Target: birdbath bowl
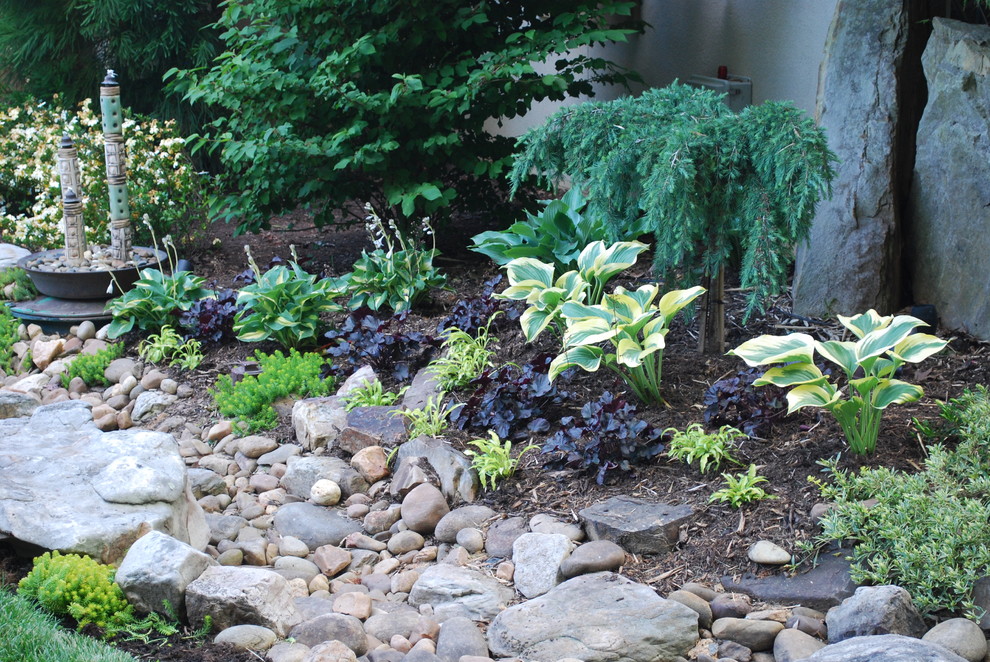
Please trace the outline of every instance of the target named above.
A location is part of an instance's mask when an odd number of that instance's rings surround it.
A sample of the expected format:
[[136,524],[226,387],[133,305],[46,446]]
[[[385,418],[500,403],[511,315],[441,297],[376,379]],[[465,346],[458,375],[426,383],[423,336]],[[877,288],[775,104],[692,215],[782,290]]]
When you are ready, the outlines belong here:
[[28,273],[38,291],[47,296],[63,299],[76,300],[106,299],[119,296],[131,288],[139,278],[141,269],[159,266],[167,257],[163,251],[145,247],[133,247],[133,259],[123,266],[100,256],[98,251],[94,251],[94,257],[81,267],[67,266],[64,257],[64,249],[50,250],[32,254],[20,259],[16,264]]

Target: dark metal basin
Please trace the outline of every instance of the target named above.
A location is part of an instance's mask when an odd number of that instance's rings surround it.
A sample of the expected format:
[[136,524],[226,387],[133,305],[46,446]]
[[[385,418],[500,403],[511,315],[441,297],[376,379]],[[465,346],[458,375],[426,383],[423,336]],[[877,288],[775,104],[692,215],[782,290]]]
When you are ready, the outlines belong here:
[[139,278],[139,270],[150,267],[157,268],[161,262],[167,258],[164,252],[142,247],[134,247],[138,250],[156,255],[157,259],[141,266],[105,271],[56,272],[39,270],[28,266],[30,262],[48,257],[55,257],[64,253],[63,249],[59,249],[35,253],[18,260],[17,265],[28,273],[38,291],[45,295],[62,299],[104,299],[113,298],[132,288],[134,284]]

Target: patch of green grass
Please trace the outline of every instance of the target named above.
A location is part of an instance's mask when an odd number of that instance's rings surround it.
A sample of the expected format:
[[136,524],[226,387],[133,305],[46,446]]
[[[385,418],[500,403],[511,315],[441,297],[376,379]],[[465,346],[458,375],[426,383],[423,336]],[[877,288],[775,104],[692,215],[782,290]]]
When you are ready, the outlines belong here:
[[0,631],[2,638],[0,645],[0,662],[136,662],[136,658],[93,639],[61,628],[55,618],[39,609],[32,601],[0,589]]

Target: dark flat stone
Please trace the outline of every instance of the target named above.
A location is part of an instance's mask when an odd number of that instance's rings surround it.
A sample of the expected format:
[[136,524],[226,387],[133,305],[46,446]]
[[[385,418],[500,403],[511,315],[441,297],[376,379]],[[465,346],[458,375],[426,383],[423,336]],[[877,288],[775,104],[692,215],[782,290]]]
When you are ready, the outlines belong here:
[[664,552],[669,549],[678,541],[678,528],[693,515],[693,509],[685,505],[676,506],[620,495],[580,511],[579,515],[584,523],[589,540],[609,540],[618,544],[627,551],[635,554]]
[[783,604],[797,604],[814,609],[825,611],[853,594],[857,586],[851,579],[849,573],[850,562],[846,561],[843,554],[820,555],[818,565],[805,573],[790,577],[779,575],[760,578],[748,573],[736,581],[729,577],[723,577],[721,581],[726,591],[743,593],[763,602]]

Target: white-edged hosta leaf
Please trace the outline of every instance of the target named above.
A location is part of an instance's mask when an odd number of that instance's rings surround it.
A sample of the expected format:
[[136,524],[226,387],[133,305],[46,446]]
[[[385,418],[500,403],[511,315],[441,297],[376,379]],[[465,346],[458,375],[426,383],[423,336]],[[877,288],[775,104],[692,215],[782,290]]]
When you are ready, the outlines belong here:
[[571,347],[553,359],[549,369],[549,377],[551,381],[570,367],[578,367],[589,372],[597,371],[600,365],[603,352],[600,348],[592,346]]
[[813,363],[813,357],[816,341],[809,335],[801,333],[795,333],[784,336],[776,336],[764,335],[747,341],[727,353],[740,357],[751,367],[773,363],[786,363],[798,361],[809,363]]
[[796,363],[772,368],[752,383],[755,387],[770,384],[782,387],[787,387],[805,384],[819,383],[826,378],[817,366],[811,363]]
[[615,326],[602,319],[594,317],[588,317],[574,321],[570,321],[564,336],[564,346],[569,347],[574,347],[586,345],[593,345],[611,339],[620,333],[620,327]]
[[651,352],[645,352],[639,344],[630,338],[625,337],[619,340],[616,350],[616,359],[618,364],[627,366],[633,368],[639,367],[642,363],[643,358]]
[[910,335],[894,347],[892,353],[900,359],[905,362],[917,363],[941,351],[949,343],[929,334],[919,333]]
[[919,386],[908,383],[900,380],[892,379],[888,380],[881,380],[880,384],[873,391],[872,406],[878,409],[883,409],[892,404],[901,404],[915,401],[921,398],[924,394],[923,389]]
[[873,308],[864,313],[850,317],[846,317],[842,315],[837,316],[841,324],[850,330],[860,339],[869,333],[890,323],[891,317],[880,316]]
[[815,407],[827,407],[837,402],[841,396],[827,382],[823,385],[813,384],[805,384],[797,386],[787,393],[786,398],[788,402],[788,415],[804,407],[810,406]]
[[856,343],[847,341],[828,341],[817,343],[816,347],[819,353],[826,358],[841,367],[848,377],[854,374],[858,368],[858,364],[856,356]]
[[553,284],[554,266],[540,261],[534,258],[517,258],[508,263],[505,268],[511,285],[522,284],[531,281],[541,284],[545,287],[551,287]]
[[523,313],[520,318],[520,323],[527,342],[532,342],[553,321],[553,313],[533,307],[529,307]]
[[874,330],[863,337],[856,345],[857,360],[861,363],[865,360],[875,356],[879,356],[888,351],[908,337],[913,329],[924,324],[921,320],[907,315],[901,315],[896,317],[885,327]]
[[705,292],[705,288],[700,286],[696,286],[688,289],[676,290],[667,293],[661,297],[657,305],[661,313],[664,317],[668,326],[675,315],[682,309]]
[[862,398],[866,399],[869,397],[869,393],[874,389],[881,380],[875,376],[870,375],[865,377],[849,380],[849,384],[850,388],[855,390]]

